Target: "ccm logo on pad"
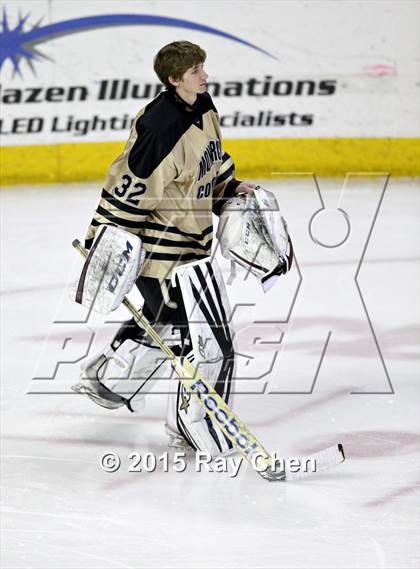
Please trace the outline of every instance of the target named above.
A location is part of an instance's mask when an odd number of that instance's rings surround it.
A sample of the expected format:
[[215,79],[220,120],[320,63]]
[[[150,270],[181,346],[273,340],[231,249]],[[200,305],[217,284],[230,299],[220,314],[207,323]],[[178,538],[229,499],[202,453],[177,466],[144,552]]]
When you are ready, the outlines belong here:
[[126,249],[122,253],[119,258],[118,264],[116,268],[113,272],[109,283],[106,289],[111,292],[114,292],[118,285],[119,279],[124,273],[126,269],[128,263],[130,259],[130,253],[133,249],[131,244],[128,240],[126,243]]

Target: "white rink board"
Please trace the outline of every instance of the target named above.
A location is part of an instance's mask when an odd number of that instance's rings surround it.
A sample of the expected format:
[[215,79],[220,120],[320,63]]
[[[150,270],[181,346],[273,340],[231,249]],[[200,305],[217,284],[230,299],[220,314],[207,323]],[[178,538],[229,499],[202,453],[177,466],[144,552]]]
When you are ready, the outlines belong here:
[[[3,103],[1,130],[3,145],[37,145],[69,142],[125,140],[131,118],[153,97],[144,85],[156,86],[158,81],[152,69],[152,58],[161,46],[178,39],[187,39],[203,46],[208,52],[207,68],[211,83],[220,84],[220,94],[213,98],[220,111],[224,136],[228,138],[254,138],[414,137],[418,135],[418,73],[419,3],[410,1],[358,1],[342,2],[320,1],[199,2],[199,9],[191,10],[192,2],[144,2],[123,0],[118,2],[51,0],[17,0],[5,4],[9,29],[16,28],[20,12],[29,16],[22,29],[26,34],[41,18],[39,42],[32,45],[47,58],[34,61],[35,75],[24,59],[20,59],[20,75],[13,75],[11,60],[7,58],[1,69],[1,96]],[[144,15],[173,18],[204,25],[252,43],[269,55],[225,37],[181,27],[139,25],[99,27],[96,19],[92,29],[82,31],[79,19],[117,14]],[[46,26],[61,24],[69,19],[72,34],[50,37]],[[111,100],[112,81],[117,81],[115,99]],[[145,96],[138,99],[133,98],[133,93]],[[71,95],[71,87],[79,89]]]

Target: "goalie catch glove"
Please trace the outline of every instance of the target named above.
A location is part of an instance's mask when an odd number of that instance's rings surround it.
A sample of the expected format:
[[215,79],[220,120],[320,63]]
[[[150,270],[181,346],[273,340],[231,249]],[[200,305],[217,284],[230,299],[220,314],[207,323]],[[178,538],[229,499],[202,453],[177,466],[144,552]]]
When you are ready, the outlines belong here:
[[265,293],[271,288],[280,276],[290,270],[293,258],[293,249],[286,223],[280,213],[276,198],[273,193],[258,186],[252,191],[245,195],[237,195],[227,201],[221,212],[217,234],[223,256],[232,261],[232,278],[234,274],[234,263],[241,265],[254,275],[261,284]]

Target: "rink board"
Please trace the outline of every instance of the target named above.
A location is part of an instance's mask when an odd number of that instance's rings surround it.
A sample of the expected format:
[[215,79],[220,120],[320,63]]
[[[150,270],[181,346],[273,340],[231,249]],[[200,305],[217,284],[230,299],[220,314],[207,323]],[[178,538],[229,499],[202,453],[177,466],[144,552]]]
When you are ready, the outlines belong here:
[[[154,56],[163,45],[183,38],[200,45],[206,52],[207,89],[219,113],[224,147],[234,157],[238,178],[276,178],[276,172],[312,172],[327,176],[342,176],[349,172],[389,172],[393,175],[419,175],[418,48],[419,5],[414,2],[333,2],[259,1],[257,11],[251,2],[201,2],[199,14],[191,11],[189,2],[162,2],[119,0],[118,9],[110,2],[47,0],[16,0],[5,7],[3,18],[5,52],[0,63],[1,78],[0,97],[3,113],[0,122],[2,157],[0,182],[7,184],[103,180],[110,163],[123,147],[135,115],[164,89],[152,67]],[[32,52],[34,44],[40,55]]]
[[[258,177],[275,178],[280,175],[312,172],[322,176],[344,176],[350,172],[386,172],[396,176],[420,176],[419,139],[413,138],[382,138],[278,139],[253,139],[225,140],[224,147],[235,159],[237,178],[253,178]],[[124,142],[93,142],[91,143],[73,143],[54,145],[3,147],[1,154],[0,183],[5,184],[40,183],[102,180],[110,164],[124,147]]]

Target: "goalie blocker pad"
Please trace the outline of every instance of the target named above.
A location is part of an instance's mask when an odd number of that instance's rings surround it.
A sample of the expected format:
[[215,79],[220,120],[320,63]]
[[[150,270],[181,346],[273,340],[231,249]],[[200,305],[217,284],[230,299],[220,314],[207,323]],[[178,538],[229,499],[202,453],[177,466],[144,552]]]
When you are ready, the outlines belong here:
[[117,308],[121,303],[125,295],[129,293],[137,278],[144,261],[145,254],[139,237],[114,226],[108,225],[102,225],[97,228],[95,239],[85,262],[80,276],[76,285],[72,291],[72,297],[76,302],[103,314],[107,314]]
[[[223,399],[231,404],[234,368],[235,364],[232,332],[230,328],[231,314],[225,286],[220,270],[215,260],[204,259],[178,267],[173,273],[173,282],[180,292],[186,315],[192,348],[191,352],[185,356],[215,389]],[[216,456],[231,450],[233,445],[224,435],[218,426],[213,423],[203,408],[191,393],[187,392],[180,382],[177,382],[176,389],[170,396],[168,402],[167,427],[171,432],[180,432],[193,448]]]
[[293,258],[293,249],[285,220],[280,213],[276,198],[273,193],[257,186],[254,190],[246,195],[236,196],[227,201],[221,213],[217,233],[217,237],[220,243],[222,255],[233,263],[241,265],[254,275],[261,284],[265,293],[271,288],[280,276],[290,270]]

